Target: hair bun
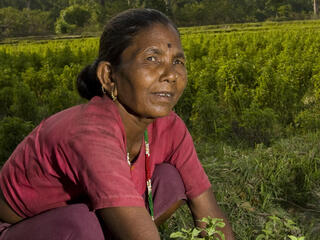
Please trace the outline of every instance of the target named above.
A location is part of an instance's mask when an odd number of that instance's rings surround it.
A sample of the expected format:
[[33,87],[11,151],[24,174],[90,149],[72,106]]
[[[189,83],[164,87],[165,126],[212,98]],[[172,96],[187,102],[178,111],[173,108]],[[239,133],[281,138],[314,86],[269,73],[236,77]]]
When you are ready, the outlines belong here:
[[81,97],[85,98],[89,100],[95,96],[102,96],[101,88],[101,84],[98,79],[96,74],[97,62],[96,60],[92,65],[89,65],[84,68],[80,73],[77,78],[77,89]]

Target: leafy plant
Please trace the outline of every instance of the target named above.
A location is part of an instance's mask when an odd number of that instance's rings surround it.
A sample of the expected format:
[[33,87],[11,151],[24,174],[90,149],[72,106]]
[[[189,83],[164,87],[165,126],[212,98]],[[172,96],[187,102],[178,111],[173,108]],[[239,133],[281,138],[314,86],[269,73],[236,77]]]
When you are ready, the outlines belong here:
[[263,230],[261,231],[264,233],[259,234],[256,239],[257,240],[275,240],[282,239],[299,240],[303,240],[306,238],[303,236],[294,236],[290,234],[300,235],[300,230],[297,226],[292,220],[288,219],[282,219],[274,215],[273,216],[269,216],[269,220],[266,223]]
[[[207,217],[208,218],[204,218],[200,221],[206,223],[206,228],[203,229],[198,227],[187,229],[182,228],[181,231],[179,231],[175,232],[170,235],[170,238],[176,238],[188,240],[223,240],[226,238],[225,237],[222,231],[221,231],[216,228],[222,228],[226,225],[223,221],[223,219]],[[201,232],[205,232],[205,237],[201,237],[199,236]]]

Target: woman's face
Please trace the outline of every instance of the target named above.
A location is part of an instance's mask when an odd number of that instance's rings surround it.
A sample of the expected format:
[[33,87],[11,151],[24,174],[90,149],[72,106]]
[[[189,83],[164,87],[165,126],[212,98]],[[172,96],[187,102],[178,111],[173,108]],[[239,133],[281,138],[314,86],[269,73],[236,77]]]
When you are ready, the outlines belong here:
[[171,25],[154,24],[153,25],[140,31],[134,38],[130,46],[124,50],[121,56],[121,64],[116,69],[112,76],[116,83],[117,95],[119,103],[129,112],[139,117],[148,118],[153,118],[162,117],[168,115],[178,101],[186,86],[187,80],[187,75],[185,65],[185,59],[180,40],[176,31]]

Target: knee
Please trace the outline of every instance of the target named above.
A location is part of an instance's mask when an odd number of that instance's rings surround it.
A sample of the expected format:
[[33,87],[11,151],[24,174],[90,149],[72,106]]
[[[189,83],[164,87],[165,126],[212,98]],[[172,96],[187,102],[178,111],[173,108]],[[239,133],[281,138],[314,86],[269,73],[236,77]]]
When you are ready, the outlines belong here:
[[164,164],[157,165],[154,172],[152,181],[156,195],[160,194],[171,198],[177,199],[181,197],[183,200],[185,197],[185,187],[181,177],[177,169],[172,165],[167,163],[162,163]]
[[164,164],[157,165],[154,172],[154,177],[153,182],[157,182],[157,184],[166,186],[166,190],[168,188],[173,190],[173,192],[185,192],[185,187],[179,172],[178,171],[173,165],[166,163],[162,163]]
[[164,163],[163,164],[157,165],[154,172],[152,179],[152,186],[154,205],[154,213],[157,220],[157,224],[162,223],[166,219],[185,201],[181,200],[186,200],[185,187],[181,177],[177,169],[170,164]]
[[103,232],[101,226],[97,217],[94,212],[89,211],[88,207],[83,204],[77,204],[70,206],[68,210],[68,214],[64,214],[64,219],[60,223],[61,228],[66,230],[68,236],[67,240],[100,240],[104,239]]

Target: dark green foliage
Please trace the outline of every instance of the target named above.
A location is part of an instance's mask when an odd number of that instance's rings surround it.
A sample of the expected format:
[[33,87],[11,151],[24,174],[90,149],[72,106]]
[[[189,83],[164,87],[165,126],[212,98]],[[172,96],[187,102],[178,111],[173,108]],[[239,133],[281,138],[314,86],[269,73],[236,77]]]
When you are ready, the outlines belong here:
[[188,61],[187,65],[189,72],[189,85],[184,96],[179,103],[177,110],[185,119],[195,138],[214,141],[227,140],[236,143],[243,143],[253,146],[258,143],[270,144],[274,139],[288,134],[288,129],[292,130],[296,127],[310,129],[317,129],[318,124],[316,119],[311,121],[311,113],[316,114],[315,105],[306,104],[319,98],[319,70],[318,66],[319,60],[316,56],[319,52],[318,34],[317,30],[285,30],[280,29],[268,32],[257,31],[242,33],[218,34],[203,33],[198,35],[186,32],[183,39],[183,43]]
[[89,10],[84,6],[78,5],[72,5],[67,8],[63,10],[60,12],[60,16],[57,20],[55,24],[55,30],[57,34],[73,33],[82,28],[86,24],[87,24],[91,16],[91,14]]
[[21,142],[24,138],[34,127],[34,126],[31,122],[25,121],[23,119],[16,117],[4,117],[0,122],[0,166],[2,166],[7,159],[11,154],[15,148],[17,144],[17,143]]
[[37,10],[29,10],[25,9],[21,11],[11,7],[6,8],[0,8],[0,39],[5,37],[14,36],[39,35],[45,35],[53,31],[53,22],[50,17],[50,13],[48,12]]
[[320,109],[318,105],[316,106],[305,110],[300,112],[296,117],[295,120],[295,126],[299,129],[303,131],[303,132],[314,131],[318,130],[320,127]]
[[232,125],[233,129],[232,129],[234,134],[238,139],[243,140],[253,145],[257,143],[264,143],[269,145],[271,140],[279,135],[280,126],[278,125],[278,121],[276,113],[272,109],[268,108],[262,109],[255,106],[251,106],[250,108],[246,108],[242,113],[241,117],[238,121],[234,121]]
[[314,18],[312,0],[287,0],[275,1],[271,0],[267,1],[261,0],[157,0],[71,0],[0,0],[0,30],[4,29],[2,33],[2,37],[14,36],[37,35],[42,35],[58,33],[77,34],[81,33],[88,34],[100,32],[105,23],[113,16],[120,12],[129,8],[152,8],[160,10],[169,16],[179,26],[194,26],[216,24],[225,24],[245,22],[259,22],[268,20],[277,21],[304,19]]
[[2,87],[0,90],[0,103],[1,101],[0,110],[0,119],[1,119],[9,114],[9,111],[10,107],[13,103],[13,88],[11,87]]
[[[3,46],[0,50],[1,65],[0,86],[0,121],[3,120],[3,128],[1,138],[3,142],[1,144],[1,156],[0,160],[3,162],[8,158],[12,151],[28,132],[43,119],[57,112],[77,104],[84,102],[77,94],[75,84],[77,75],[85,65],[93,61],[97,51],[97,39],[87,39],[85,42],[77,41],[62,42],[58,41],[53,41],[48,43],[32,44],[26,44],[22,43],[16,46]],[[14,130],[11,137],[10,129]]]
[[38,118],[37,107],[37,100],[35,94],[31,91],[29,86],[26,83],[20,82],[14,86],[13,93],[13,102],[11,106],[10,107],[10,113],[14,116],[22,119],[26,121],[35,122],[37,122]]

